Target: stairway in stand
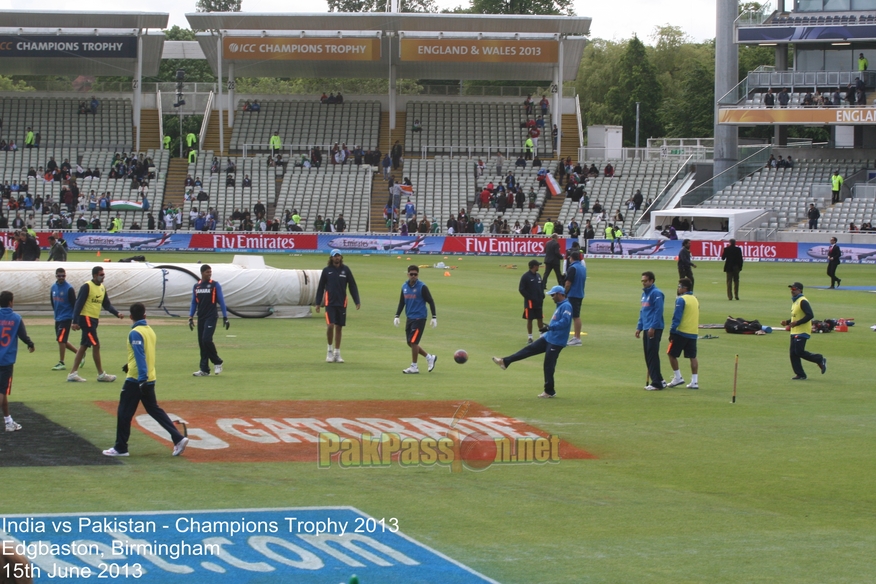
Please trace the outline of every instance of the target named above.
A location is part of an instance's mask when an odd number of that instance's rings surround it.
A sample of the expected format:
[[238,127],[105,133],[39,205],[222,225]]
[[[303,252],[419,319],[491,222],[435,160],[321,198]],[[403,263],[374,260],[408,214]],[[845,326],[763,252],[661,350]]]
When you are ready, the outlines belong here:
[[[162,138],[160,135],[157,109],[142,109],[140,116],[141,129],[140,144],[140,150],[144,152],[149,149],[160,149],[162,146]],[[136,137],[136,128],[134,128],[134,134]]]
[[176,206],[182,207],[184,202],[185,181],[188,170],[188,164],[186,159],[180,158],[170,158],[166,179],[165,188],[164,204],[170,203]]
[[562,124],[561,128],[563,136],[560,155],[563,160],[567,157],[571,157],[573,163],[578,161],[578,149],[582,146],[579,142],[577,116],[576,114],[564,114],[562,117]]
[[538,218],[539,225],[543,225],[548,218],[555,220],[559,217],[562,206],[564,202],[564,197],[561,195],[546,200],[544,205]]
[[[387,182],[383,180],[382,167],[373,175],[371,193],[371,206],[369,226],[369,231],[378,231],[383,232],[387,231],[383,217],[383,211],[389,196]],[[397,140],[403,144],[405,129],[406,115],[403,111],[396,113],[396,129],[390,133],[389,124],[389,112],[381,112],[378,141],[378,146],[383,156],[389,153],[393,144]],[[393,172],[400,181],[403,174],[404,162],[400,169]]]
[[[210,115],[207,132],[206,133],[203,148],[205,150],[212,150],[218,156],[220,151],[219,132],[219,118],[218,111],[213,110]],[[227,157],[232,133],[232,128],[228,128],[226,124],[224,131],[224,147],[222,150]],[[227,112],[223,112],[223,121],[227,124]]]

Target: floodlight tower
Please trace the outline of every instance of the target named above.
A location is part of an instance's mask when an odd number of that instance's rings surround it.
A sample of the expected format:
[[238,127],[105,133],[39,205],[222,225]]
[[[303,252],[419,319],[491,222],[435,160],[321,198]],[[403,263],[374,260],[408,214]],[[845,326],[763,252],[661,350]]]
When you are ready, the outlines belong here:
[[[714,176],[738,163],[738,127],[733,125],[722,125],[718,123],[718,113],[717,100],[734,88],[738,81],[738,50],[735,41],[735,22],[738,15],[738,0],[717,0],[716,53],[715,73],[714,156]],[[724,186],[716,184],[716,189]]]

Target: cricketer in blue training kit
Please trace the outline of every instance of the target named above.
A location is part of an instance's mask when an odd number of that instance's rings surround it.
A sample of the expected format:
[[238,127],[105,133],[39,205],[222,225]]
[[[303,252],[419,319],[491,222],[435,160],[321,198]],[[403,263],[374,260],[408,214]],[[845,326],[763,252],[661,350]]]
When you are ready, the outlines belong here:
[[585,264],[579,251],[573,251],[570,256],[572,262],[568,267],[564,286],[567,298],[572,307],[572,313],[574,329],[574,338],[567,344],[570,346],[579,346],[582,344],[581,337],[581,320],[580,315],[582,302],[585,296],[585,289],[587,274],[587,269]]
[[66,281],[66,272],[64,268],[57,268],[56,273],[56,283],[52,285],[50,292],[50,299],[54,314],[55,326],[55,336],[59,346],[60,358],[59,363],[51,369],[57,371],[65,369],[65,354],[68,349],[74,352],[78,349],[68,341],[73,321],[73,314],[76,301],[76,293],[73,287]]
[[403,308],[407,317],[405,329],[408,344],[411,348],[412,354],[412,362],[410,367],[403,370],[403,374],[419,374],[417,361],[419,355],[426,357],[429,372],[433,371],[438,356],[430,354],[419,346],[424,332],[427,314],[426,309],[426,303],[430,307],[432,316],[431,323],[432,328],[437,327],[437,315],[434,301],[428,288],[419,278],[419,267],[415,265],[410,265],[407,270],[409,279],[402,286],[399,303],[393,323],[397,328],[400,323],[399,317]]
[[6,432],[21,430],[21,425],[15,422],[9,413],[8,398],[11,392],[13,377],[13,369],[17,358],[18,344],[19,339],[27,345],[29,352],[34,352],[35,346],[27,334],[25,326],[20,316],[13,311],[13,293],[9,291],[1,291],[0,296],[0,341],[0,407],[3,413]]
[[640,338],[641,332],[646,331],[642,337],[645,359],[650,382],[644,389],[650,391],[663,389],[666,385],[661,373],[659,347],[664,327],[663,311],[664,307],[664,294],[655,286],[655,275],[650,270],[641,274],[641,281],[643,288],[641,303],[640,314],[635,333],[635,338]]
[[542,336],[534,342],[525,346],[518,352],[508,357],[503,358],[493,357],[493,361],[504,371],[510,364],[544,352],[544,392],[538,395],[539,398],[551,398],[555,396],[554,374],[559,354],[567,344],[572,322],[572,306],[565,296],[565,290],[563,286],[554,286],[548,293],[557,305],[554,313],[548,325],[542,329]]
[[201,275],[201,280],[194,285],[189,320],[190,331],[194,329],[193,317],[197,311],[198,321],[197,325],[200,354],[199,370],[193,373],[193,376],[201,377],[210,375],[209,366],[210,361],[214,364],[214,371],[217,376],[222,372],[223,361],[218,355],[213,339],[218,319],[217,305],[221,308],[223,317],[223,324],[226,330],[231,327],[227,317],[227,311],[221,286],[218,282],[212,280],[212,270],[210,265],[205,264],[200,267]]

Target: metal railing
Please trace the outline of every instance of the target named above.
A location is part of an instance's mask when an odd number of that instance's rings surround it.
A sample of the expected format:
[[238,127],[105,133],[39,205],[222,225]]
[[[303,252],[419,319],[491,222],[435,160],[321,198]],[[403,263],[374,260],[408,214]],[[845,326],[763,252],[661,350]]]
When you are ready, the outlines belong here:
[[211,91],[208,96],[204,112],[204,116],[199,134],[199,150],[203,150],[208,129],[214,100],[214,93]]
[[630,147],[612,148],[592,148],[588,147],[580,148],[578,152],[578,161],[583,162],[591,160],[643,160],[647,161],[668,160],[679,160],[691,158],[695,160],[712,160],[714,153],[713,148],[689,146],[672,148],[664,147],[634,148]]
[[[440,155],[459,156],[483,156],[488,157],[497,152],[502,152],[506,159],[510,157],[522,154],[524,149],[522,144],[506,145],[488,145],[430,144],[420,146],[420,157],[425,158],[432,156]],[[540,141],[539,148],[535,153],[544,154],[547,159],[549,148],[543,149],[546,144]],[[513,165],[513,159],[508,164]]]
[[691,156],[684,161],[670,178],[652,202],[643,212],[639,217],[634,224],[634,228],[643,224],[644,218],[648,217],[648,224],[650,221],[650,213],[656,210],[660,210],[667,200],[674,196],[676,190],[688,173],[688,166],[694,158]]
[[766,2],[755,10],[750,9],[743,12],[738,16],[735,22],[736,27],[743,26],[758,26],[763,24],[769,17],[773,15],[775,11],[772,10],[770,6],[770,2]]
[[[580,101],[577,96],[575,96],[576,114],[577,125],[578,131],[578,141],[579,149],[584,143],[584,139],[583,118],[581,112],[580,105]],[[560,123],[561,128],[562,123]]]
[[160,147],[163,148],[164,147],[164,143],[163,114],[162,104],[161,97],[161,91],[157,89],[156,94],[156,99],[158,115],[159,133],[159,139]]
[[[772,145],[752,147],[757,150],[733,166],[727,169],[696,187],[684,195],[681,206],[686,207],[694,207],[713,196],[724,187],[732,184],[744,177],[764,168],[772,151]],[[747,148],[741,147],[738,151],[743,152]]]

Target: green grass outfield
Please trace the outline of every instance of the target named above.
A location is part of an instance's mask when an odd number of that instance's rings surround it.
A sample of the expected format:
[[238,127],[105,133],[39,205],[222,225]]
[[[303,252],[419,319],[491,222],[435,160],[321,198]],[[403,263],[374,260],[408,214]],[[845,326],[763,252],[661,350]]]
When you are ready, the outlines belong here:
[[[599,457],[544,465],[495,465],[483,472],[450,473],[447,468],[319,469],[312,463],[195,463],[170,457],[169,448],[134,429],[129,460],[111,467],[3,468],[2,510],[8,513],[80,512],[351,505],[375,517],[397,517],[404,533],[503,583],[656,582],[868,582],[876,575],[876,398],[873,379],[876,306],[872,292],[810,289],[827,283],[824,264],[747,263],[741,277],[740,302],[727,302],[720,262],[701,262],[695,272],[702,323],[722,323],[729,313],[776,326],[790,314],[789,282],[802,281],[817,318],[855,317],[858,323],[850,332],[814,336],[807,347],[828,357],[827,375],[805,362],[809,380],[792,383],[787,334],[780,330],[768,336],[736,336],[713,330],[719,339],[699,341],[700,389],[646,392],[641,342],[633,337],[639,307],[641,271],[652,270],[666,295],[668,328],[677,277],[674,261],[589,260],[583,347],[567,347],[559,357],[556,400],[535,399],[543,387],[540,356],[501,371],[489,358],[519,350],[526,338],[517,284],[529,258],[351,257],[346,258],[360,285],[362,310],[349,309],[343,345],[344,365],[325,364],[324,319],[232,320],[231,339],[217,332],[217,347],[226,364],[221,377],[192,378],[198,360],[197,341],[182,320],[158,328],[158,399],[163,400],[471,400],[555,434]],[[89,383],[67,384],[62,373],[49,371],[58,359],[50,325],[28,326],[38,352],[19,351],[11,403],[23,402],[102,448],[113,445],[115,420],[93,402],[117,399],[120,384],[95,384],[93,362],[82,371]],[[443,270],[420,270],[438,305],[438,329],[427,328],[423,346],[440,357],[434,373],[404,376],[411,355],[392,320],[407,264],[442,261],[458,267],[446,278]],[[116,374],[125,357],[123,327],[101,327],[103,363]],[[322,269],[327,257],[270,255],[266,262],[274,267]],[[842,265],[843,284],[876,288],[874,266]],[[231,261],[230,254],[162,254],[160,261]],[[734,355],[739,354],[738,403],[730,405]],[[454,364],[451,353],[461,347],[470,353],[467,365]],[[92,254],[71,254],[71,260],[95,258]],[[682,371],[689,382],[688,362],[682,359]]]

